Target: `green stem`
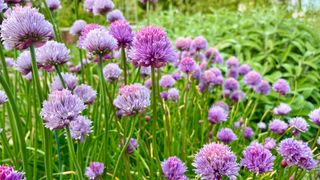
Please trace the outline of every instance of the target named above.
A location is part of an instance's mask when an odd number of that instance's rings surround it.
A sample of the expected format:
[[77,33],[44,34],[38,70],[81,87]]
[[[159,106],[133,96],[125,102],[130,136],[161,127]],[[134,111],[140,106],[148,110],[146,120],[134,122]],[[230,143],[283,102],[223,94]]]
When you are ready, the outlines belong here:
[[123,46],[121,49],[121,57],[123,65],[124,71],[124,79],[126,85],[127,83],[127,65],[126,58],[125,49]]
[[79,163],[77,158],[76,157],[73,141],[71,136],[70,129],[68,128],[65,129],[66,131],[68,146],[70,153],[72,161],[73,162],[76,169],[78,173],[78,176],[80,180],[84,179],[83,176],[82,170]]
[[56,65],[55,64],[55,68],[57,72],[59,78],[63,87],[63,88],[67,88],[64,80],[60,71],[59,67]]
[[9,78],[7,67],[7,65],[5,61],[5,57],[4,55],[2,43],[0,43],[0,56],[3,72],[3,73],[5,77],[5,79],[9,85],[10,87],[10,82],[11,82]]

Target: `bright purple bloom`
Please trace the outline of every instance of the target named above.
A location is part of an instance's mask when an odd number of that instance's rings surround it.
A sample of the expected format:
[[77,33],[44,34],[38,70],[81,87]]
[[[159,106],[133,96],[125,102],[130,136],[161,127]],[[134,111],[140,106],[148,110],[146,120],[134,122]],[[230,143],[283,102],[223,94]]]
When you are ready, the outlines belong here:
[[12,167],[7,166],[3,165],[0,165],[0,179],[3,180],[23,180],[24,178],[24,173],[15,171]]
[[66,128],[70,123],[72,121],[76,119],[79,115],[85,108],[85,106],[83,102],[78,96],[74,95],[68,90],[64,90],[60,91],[53,91],[49,96],[48,100],[43,102],[43,107],[41,111],[41,115],[45,123],[45,127],[51,129],[51,130],[60,129]]
[[[21,53],[17,59],[17,61],[16,65],[17,69],[22,75],[22,76],[27,77],[31,76],[32,78],[32,67],[31,56],[30,51],[26,50]],[[30,81],[32,79],[31,77]]]
[[265,130],[267,127],[267,125],[263,122],[259,122],[257,125],[260,130]]
[[181,79],[181,75],[180,72],[174,72],[173,74],[172,72],[172,77],[176,80],[180,80]]
[[276,81],[273,85],[273,90],[277,92],[281,95],[283,96],[287,94],[289,91],[290,93],[290,87],[287,81],[283,79],[280,79]]
[[[77,86],[78,82],[78,78],[72,74],[68,73],[61,73],[61,75],[63,79],[67,89],[70,90],[72,90]],[[56,90],[60,90],[65,89],[62,84],[60,79],[58,75],[57,74],[54,78],[54,80],[51,86],[54,91]]]
[[88,136],[92,131],[92,122],[90,120],[83,116],[79,116],[72,121],[71,121],[69,126],[72,139],[79,140],[81,142],[83,142],[86,136]]
[[240,66],[239,69],[239,74],[244,75],[245,75],[251,71],[251,67],[247,64],[244,64]]
[[95,0],[85,0],[83,6],[83,7],[87,12],[91,12],[92,14],[93,10],[93,7]]
[[309,126],[305,119],[301,117],[296,117],[289,120],[289,126],[292,127],[292,133],[296,136],[300,134],[300,132],[304,132],[308,131],[308,128]]
[[312,111],[309,115],[309,117],[313,123],[314,123],[320,126],[320,108],[318,109],[316,109]]
[[232,179],[236,178],[236,175],[238,175],[239,167],[236,161],[237,159],[235,155],[230,149],[229,147],[221,144],[213,143],[209,143],[211,144],[204,145],[204,147],[195,155],[195,159],[192,165],[195,167],[195,171],[197,175],[198,175],[203,179],[211,180],[220,179],[225,176]]
[[196,71],[197,67],[197,65],[195,61],[191,58],[190,57],[186,57],[182,59],[179,65],[179,69],[180,71],[185,73],[188,74],[192,74]]
[[286,115],[291,112],[292,109],[291,108],[288,104],[283,103],[279,103],[281,104],[277,107],[273,109],[273,113],[276,115]]
[[208,114],[208,119],[210,123],[214,124],[224,121],[226,121],[228,117],[228,112],[227,112],[221,107],[217,106],[213,106],[209,109]]
[[80,36],[78,42],[78,44],[77,42],[79,48],[84,48],[83,45],[85,40],[87,36],[91,31],[97,29],[104,30],[106,29],[102,26],[97,24],[87,24],[82,30],[80,34]]
[[137,84],[127,85],[123,87],[119,90],[119,95],[114,99],[113,103],[118,109],[123,111],[126,115],[133,115],[140,112],[144,111],[146,107],[150,106],[150,90],[140,84],[136,83]]
[[273,132],[277,134],[282,134],[287,130],[288,126],[289,125],[285,122],[278,119],[276,119],[272,121],[269,124],[269,129]]
[[239,66],[239,62],[237,58],[233,56],[229,58],[226,62],[228,68],[235,68]]
[[251,139],[254,134],[253,130],[251,130],[253,129],[249,127],[245,127],[243,131],[243,135],[245,139]]
[[41,46],[48,40],[53,38],[53,30],[52,26],[49,22],[45,20],[45,17],[41,14],[36,9],[28,7],[22,7],[18,6],[13,8],[12,12],[7,16],[2,23],[1,28],[1,37],[3,41],[5,48],[10,50],[16,48],[20,50],[29,48],[32,44],[37,47]]
[[242,102],[240,101],[244,100],[245,96],[245,93],[244,92],[240,90],[237,90],[233,92],[230,94],[230,99],[236,102]]
[[311,150],[308,146],[308,144],[302,141],[296,140],[292,138],[288,138],[281,141],[278,148],[277,149],[284,159],[289,166],[295,165],[299,166],[299,167],[307,170],[311,170],[316,166],[316,162],[313,158],[313,154]]
[[75,87],[77,88],[74,89],[74,94],[78,96],[85,104],[93,104],[93,103],[96,99],[97,94],[95,90],[90,86],[83,84],[80,85]]
[[225,143],[230,143],[235,140],[237,139],[237,137],[235,133],[229,128],[224,128],[220,130],[217,134],[217,139]]
[[243,159],[241,159],[241,165],[248,169],[250,172],[257,173],[261,174],[264,173],[271,171],[273,167],[273,163],[275,159],[275,158],[268,149],[265,148],[260,144],[256,142],[252,142],[243,152]]
[[12,58],[6,57],[5,60],[7,67],[13,67],[15,63],[14,64],[14,59]]
[[231,77],[232,78],[227,78],[229,79],[225,80],[224,84],[224,88],[231,91],[237,90],[239,88],[239,84],[237,80]]
[[205,50],[207,48],[208,44],[207,40],[202,36],[200,36],[196,37],[194,40],[193,38],[192,44],[192,48],[197,51]]
[[231,77],[237,79],[239,75],[238,70],[237,68],[229,68],[227,73],[227,77]]
[[103,163],[97,162],[91,162],[89,166],[87,168],[86,166],[86,170],[85,174],[87,178],[88,177],[90,180],[94,180],[101,176],[103,174],[105,167]]
[[98,14],[104,15],[111,11],[114,7],[114,2],[113,4],[112,0],[95,0],[93,4],[93,14],[96,15],[100,15]]
[[110,63],[108,64],[104,67],[103,72],[105,79],[111,82],[113,82],[118,79],[119,79],[120,76],[123,71],[124,70],[120,69],[119,65],[115,63]]
[[46,0],[46,2],[48,6],[48,8],[52,11],[54,11],[60,8],[60,4],[61,6],[60,0]]
[[175,88],[172,88],[168,90],[168,99],[173,101],[174,102],[178,102],[180,96],[179,95],[179,90]]
[[128,22],[124,20],[119,20],[112,23],[111,24],[109,28],[110,30],[110,34],[117,40],[118,44],[118,46],[122,48],[126,48],[126,47],[130,46],[133,40],[134,35],[130,26]]
[[116,49],[117,45],[117,43],[116,39],[111,36],[108,31],[100,29],[93,29],[95,30],[91,30],[87,35],[83,43],[83,47],[89,52],[93,54],[101,55],[105,55]]
[[166,33],[162,28],[154,26],[149,26],[141,29],[136,35],[133,41],[131,50],[129,52],[129,56],[132,60],[135,65],[142,66],[151,66],[157,68],[163,67],[165,65],[171,60],[175,59],[175,53],[171,46],[170,40],[167,38]]
[[76,20],[73,24],[71,28],[70,29],[70,33],[73,35],[80,35],[82,30],[84,29],[87,24],[84,20]]
[[264,144],[264,148],[269,149],[270,150],[275,148],[276,147],[276,143],[275,139],[269,137],[265,139]]
[[160,80],[159,83],[160,86],[164,88],[169,88],[173,86],[176,82],[174,78],[170,75],[163,75]]
[[180,51],[189,51],[191,48],[192,43],[192,39],[187,37],[188,38],[178,38],[175,43],[175,47]]
[[183,162],[178,158],[175,156],[171,157],[170,157],[162,162],[161,163],[162,171],[164,175],[164,177],[168,180],[187,180],[187,176],[186,178],[184,174],[185,173],[187,168]]
[[160,97],[165,101],[169,100],[168,99],[168,92],[166,91],[162,91],[164,92],[160,92]]
[[261,81],[262,78],[261,77],[260,73],[259,73],[255,71],[251,71],[244,76],[244,80],[247,85],[254,86],[258,85]]
[[[132,138],[129,140],[129,142],[126,150],[128,154],[132,155],[137,148],[138,148],[137,141],[136,139]],[[123,146],[125,145],[125,141],[122,140],[121,145]]]
[[265,95],[268,95],[270,92],[271,87],[270,86],[268,82],[269,81],[263,80],[262,79],[258,85],[254,87],[255,92]]
[[70,55],[69,57],[70,50],[66,48],[65,44],[53,41],[48,41],[45,45],[37,49],[37,62],[43,65],[48,66],[60,65],[64,64],[68,62],[70,58]]
[[6,103],[8,101],[7,98],[6,93],[4,91],[0,91],[0,105]]
[[107,17],[106,17],[109,23],[112,23],[119,20],[125,20],[125,18],[120,10],[116,9],[112,11],[107,14]]

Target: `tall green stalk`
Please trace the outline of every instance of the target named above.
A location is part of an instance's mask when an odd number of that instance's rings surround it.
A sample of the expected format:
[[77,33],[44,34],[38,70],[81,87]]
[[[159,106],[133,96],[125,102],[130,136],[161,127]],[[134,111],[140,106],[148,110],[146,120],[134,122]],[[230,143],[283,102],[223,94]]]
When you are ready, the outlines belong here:
[[5,77],[5,79],[10,87],[10,81],[8,72],[7,67],[7,65],[5,61],[5,55],[4,57],[3,46],[1,42],[0,45],[0,56],[2,67],[3,73]]
[[73,142],[70,131],[70,130],[68,127],[65,129],[66,131],[68,146],[70,152],[70,156],[73,163],[75,167],[78,174],[77,174],[80,180],[84,179],[83,174],[83,172],[78,160],[76,157],[76,155]]
[[127,65],[126,58],[125,49],[123,46],[121,49],[121,57],[123,65],[124,71],[124,79],[126,85],[127,83]]

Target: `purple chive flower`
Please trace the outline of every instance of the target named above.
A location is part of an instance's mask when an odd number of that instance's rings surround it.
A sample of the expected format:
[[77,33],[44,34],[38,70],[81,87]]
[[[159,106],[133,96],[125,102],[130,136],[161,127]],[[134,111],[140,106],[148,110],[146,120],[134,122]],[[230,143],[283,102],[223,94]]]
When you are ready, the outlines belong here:
[[220,179],[225,176],[232,179],[236,178],[236,175],[238,175],[239,167],[236,161],[237,159],[235,155],[230,149],[229,147],[221,144],[213,143],[209,143],[211,144],[204,145],[204,147],[195,155],[195,159],[192,165],[195,167],[195,171],[197,175],[198,175],[203,179]]
[[192,43],[192,39],[187,37],[188,38],[178,38],[175,43],[176,50],[177,48],[180,51],[189,51],[191,48]]
[[275,148],[276,147],[276,143],[275,139],[269,137],[265,139],[264,142],[264,148],[269,149],[270,150]]
[[60,0],[46,0],[46,2],[48,6],[48,8],[52,11],[54,11],[60,8],[60,4],[61,6]]
[[85,104],[93,104],[93,103],[96,99],[97,94],[95,90],[90,86],[83,84],[80,85],[75,87],[77,88],[74,89],[74,94],[78,96]]
[[273,90],[277,92],[281,95],[283,96],[290,92],[290,87],[287,81],[283,79],[280,79],[276,81],[273,85]]
[[144,84],[146,88],[147,87],[149,89],[153,88],[152,87],[152,82],[151,78],[150,78],[146,80]]
[[169,100],[168,99],[168,92],[166,91],[162,91],[164,92],[160,92],[160,97],[165,101]]
[[103,174],[105,167],[103,163],[97,162],[91,162],[89,166],[87,167],[86,168],[85,176],[89,178],[90,180],[94,180],[101,176]]
[[151,72],[151,67],[149,66],[150,67],[141,66],[140,69],[140,74],[143,78],[144,77],[150,76]]
[[111,23],[112,23],[119,20],[125,20],[125,18],[120,10],[116,9],[112,11],[107,14],[107,18],[106,16],[108,22]]
[[112,0],[95,0],[93,4],[93,14],[96,15],[100,15],[98,14],[104,15],[110,12],[114,7],[114,2],[113,4]]
[[93,7],[95,0],[85,0],[83,6],[83,7],[87,12],[91,12],[92,14],[93,10]]
[[262,79],[258,85],[254,87],[254,91],[260,94],[267,95],[271,92],[270,91],[271,88],[268,82],[269,81],[263,80]]
[[237,129],[243,125],[239,122],[241,121],[235,121],[237,122],[233,122],[235,123],[233,124],[235,129]]
[[289,125],[285,122],[278,119],[276,119],[272,121],[269,124],[269,129],[273,132],[277,134],[282,134],[287,130],[288,126]]
[[5,48],[10,50],[15,48],[21,50],[29,48],[33,43],[37,47],[41,46],[48,40],[53,38],[53,30],[52,26],[49,22],[45,20],[44,16],[37,11],[36,9],[28,7],[22,7],[18,6],[13,8],[12,12],[7,16],[2,23],[1,28],[1,38],[3,41]]
[[164,177],[168,180],[187,180],[187,176],[186,178],[184,174],[185,173],[187,168],[183,162],[178,158],[175,156],[171,157],[170,157],[162,162],[161,163],[162,171],[164,175]]
[[179,71],[183,72],[187,74],[191,74],[195,72],[197,67],[197,65],[195,61],[191,58],[190,57],[186,57],[182,59],[179,65]]
[[111,23],[109,30],[110,28],[110,33],[118,42],[118,46],[122,48],[126,48],[126,47],[130,46],[133,40],[134,35],[130,26],[128,22],[124,20],[121,20]]
[[238,70],[237,68],[230,68],[227,73],[227,77],[231,77],[237,79],[239,75]]
[[70,32],[71,34],[76,36],[77,34],[78,36],[82,33],[81,32],[87,24],[86,21],[82,20],[76,20],[73,24],[71,28],[70,27]]
[[192,48],[197,51],[205,50],[207,48],[208,44],[207,40],[202,36],[199,36],[195,38],[192,42]]
[[211,61],[214,57],[217,50],[216,48],[208,48],[205,53],[205,58],[206,56],[207,60],[210,60]]
[[245,139],[251,139],[253,137],[254,133],[252,129],[253,128],[247,127],[245,127],[243,131],[243,135]]
[[240,101],[244,100],[245,96],[245,93],[242,91],[238,90],[235,91],[230,94],[230,99],[236,102],[242,102]]
[[244,75],[245,75],[251,71],[251,67],[247,64],[244,64],[240,66],[239,69],[239,74]]
[[0,105],[6,103],[8,101],[7,98],[6,93],[4,91],[0,91]]
[[83,47],[89,52],[93,54],[101,55],[105,55],[108,54],[117,47],[117,43],[116,39],[111,36],[108,31],[100,29],[93,29],[95,30],[91,30],[87,35],[83,43]]
[[251,71],[244,76],[244,80],[247,85],[254,86],[258,85],[261,81],[262,78],[261,77],[260,73],[259,73],[255,71]]
[[[68,73],[61,73],[61,75],[63,79],[67,89],[69,90],[73,90],[77,85],[78,84],[78,80],[77,77],[72,74]],[[54,80],[51,86],[53,91],[58,90],[60,90],[65,89],[62,84],[60,79],[58,75],[57,74],[54,78]]]
[[131,50],[129,52],[129,56],[132,60],[133,64],[140,66],[151,66],[157,68],[163,67],[165,65],[171,60],[175,59],[175,53],[171,46],[170,40],[167,38],[166,33],[162,28],[154,26],[149,26],[141,29],[136,35],[133,41]]
[[260,130],[264,130],[268,127],[267,126],[264,122],[259,122],[257,125],[257,126]]
[[224,88],[231,91],[237,90],[239,88],[239,84],[237,80],[231,77],[229,78],[226,80],[225,80],[224,84]]
[[179,95],[179,90],[175,88],[172,88],[168,90],[168,99],[173,101],[174,102],[178,102],[180,96]]
[[70,58],[69,54],[70,52],[71,51],[66,48],[65,44],[53,41],[48,41],[45,45],[37,49],[37,62],[43,65],[48,66],[60,65],[64,64],[68,62]]
[[7,67],[9,67],[9,68],[14,66],[15,62],[14,64],[14,59],[12,58],[6,57],[5,60]]
[[320,126],[320,108],[318,109],[316,109],[311,112],[310,111],[309,117],[313,123],[314,123]]
[[51,130],[60,129],[66,128],[70,123],[72,121],[76,119],[79,115],[85,108],[85,106],[82,100],[77,96],[72,94],[69,90],[64,90],[60,91],[53,91],[49,96],[48,100],[43,102],[43,106],[41,111],[41,115],[45,123],[45,127],[51,129]]
[[24,178],[24,173],[15,171],[13,168],[13,167],[6,166],[4,165],[0,165],[0,179],[3,180],[23,180]]
[[320,137],[318,137],[317,142],[318,145],[320,145]]
[[[129,140],[129,142],[126,150],[128,154],[132,155],[137,148],[138,148],[137,141],[136,139],[132,138]],[[123,146],[125,145],[125,141],[122,140],[121,143],[122,147]]]
[[181,78],[181,73],[179,72],[175,72],[171,74],[173,75],[172,76],[177,82],[177,80],[181,80],[182,76]]
[[204,71],[201,75],[200,80],[200,84],[204,86],[204,87],[209,89],[214,85],[218,85],[220,83],[218,79],[221,76],[217,76],[213,71],[209,69],[209,70]]
[[5,0],[0,0],[0,13],[4,11],[4,10],[8,8],[7,2],[6,4],[4,1]]
[[208,119],[210,123],[214,124],[224,121],[226,121],[228,117],[228,112],[227,112],[221,107],[217,106],[213,106],[209,109],[208,114]]
[[214,102],[214,106],[218,106],[222,108],[227,112],[229,112],[229,108],[228,104],[227,104],[223,101],[219,101],[215,103]]
[[111,82],[113,82],[119,79],[120,76],[123,71],[124,70],[120,69],[118,64],[114,63],[110,63],[108,64],[104,67],[103,72],[105,79]]
[[169,88],[173,86],[176,82],[174,78],[170,75],[166,75],[162,76],[159,82],[159,85],[164,88]]
[[281,141],[277,150],[281,155],[289,166],[295,165],[299,166],[299,167],[307,170],[311,170],[316,166],[316,162],[313,158],[313,154],[311,150],[308,146],[308,144],[302,141],[296,140],[293,138],[288,138]]
[[226,62],[228,68],[237,68],[239,66],[239,62],[237,58],[233,56],[229,58]]
[[80,34],[80,36],[78,42],[78,44],[77,42],[79,48],[84,48],[83,45],[85,40],[87,36],[91,31],[97,29],[104,30],[106,29],[102,26],[97,24],[87,24],[82,30]]
[[237,139],[237,137],[235,133],[229,128],[224,128],[220,130],[217,134],[217,139],[225,143],[230,143],[235,140]]
[[118,109],[123,111],[126,115],[133,115],[137,113],[142,112],[146,107],[150,106],[150,90],[140,84],[136,83],[137,84],[127,85],[123,87],[119,90],[119,95],[114,99],[113,103]]
[[292,127],[292,131],[293,135],[297,136],[298,134],[299,136],[300,132],[304,132],[308,131],[308,128],[309,126],[305,119],[301,117],[296,117],[289,120],[289,126]]
[[273,109],[273,113],[276,115],[286,115],[291,112],[292,109],[291,108],[288,104],[283,103],[279,103],[281,104],[277,107]]
[[32,67],[31,56],[30,51],[26,50],[21,53],[17,59],[17,61],[16,65],[17,69],[22,75],[22,76],[26,77],[31,76],[32,78]]
[[265,148],[260,144],[256,142],[252,142],[243,152],[243,157],[241,160],[241,165],[248,169],[250,172],[257,173],[261,174],[264,173],[271,171],[273,167],[273,163],[275,159],[275,158],[268,149]]
[[72,139],[79,140],[81,142],[83,142],[86,136],[88,136],[92,131],[92,122],[90,120],[83,116],[79,116],[72,121],[71,121],[69,126]]

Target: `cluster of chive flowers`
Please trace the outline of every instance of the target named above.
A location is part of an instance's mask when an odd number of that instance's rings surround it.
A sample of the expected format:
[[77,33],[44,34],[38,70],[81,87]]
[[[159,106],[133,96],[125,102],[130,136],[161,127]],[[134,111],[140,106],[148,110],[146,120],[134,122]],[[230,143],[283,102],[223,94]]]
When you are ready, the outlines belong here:
[[0,165],[0,179],[3,180],[23,180],[24,178],[24,173],[16,171],[13,167],[2,165]]

